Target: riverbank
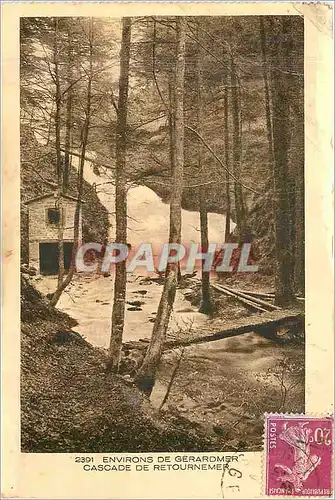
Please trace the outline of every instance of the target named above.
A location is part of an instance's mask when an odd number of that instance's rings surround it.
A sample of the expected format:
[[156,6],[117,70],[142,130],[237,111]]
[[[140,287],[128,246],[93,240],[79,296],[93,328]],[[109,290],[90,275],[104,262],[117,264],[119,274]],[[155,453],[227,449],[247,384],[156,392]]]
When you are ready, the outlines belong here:
[[151,399],[154,404],[159,407],[163,400],[173,372],[181,355],[182,357],[166,403],[163,407],[169,411],[173,411],[198,424],[209,435],[218,437],[221,446],[228,450],[256,451],[262,449],[262,441],[264,412],[285,412],[300,413],[304,411],[304,345],[280,345],[255,333],[248,333],[243,335],[210,343],[198,345],[165,353],[162,359],[156,383]]
[[[170,351],[163,354],[155,386],[149,401],[141,397],[127,372],[116,378],[105,373],[105,361],[110,338],[113,294],[113,276],[96,273],[78,273],[60,299],[57,308],[76,322],[75,330],[86,342],[85,347],[54,346],[48,354],[52,366],[60,364],[59,372],[53,374],[55,387],[63,387],[63,364],[72,376],[73,390],[56,392],[56,401],[52,393],[47,393],[43,402],[35,395],[45,412],[49,406],[60,406],[73,432],[77,419],[84,419],[84,427],[93,428],[94,444],[88,430],[80,434],[79,441],[64,442],[62,427],[58,422],[43,424],[41,430],[49,426],[58,437],[59,443],[42,435],[43,448],[77,447],[87,439],[91,450],[110,451],[130,451],[138,446],[140,451],[179,450],[258,450],[262,448],[263,412],[304,412],[304,341],[283,344],[251,332],[232,338]],[[236,322],[255,313],[236,300],[213,292],[216,313],[212,318],[198,312],[200,301],[200,283],[198,277],[183,279],[178,289],[168,332],[169,339],[178,339],[187,332],[216,331],[228,322]],[[150,339],[163,287],[163,279],[152,279],[139,270],[136,274],[128,274],[123,342],[129,342]],[[136,246],[144,241],[159,245],[166,241],[169,223],[169,207],[155,193],[145,186],[138,186],[130,190],[128,203],[129,217],[128,234],[131,244]],[[239,273],[221,276],[224,284],[268,293],[274,287],[273,276],[260,273]],[[183,241],[200,243],[199,214],[183,210]],[[224,241],[224,215],[209,214],[209,227],[210,241],[217,243]],[[103,185],[98,197],[109,211],[111,225],[109,237],[113,242],[114,219],[111,214],[114,201],[113,189]],[[56,289],[56,277],[32,277],[38,289],[46,296]],[[138,439],[123,418],[129,411],[135,416],[139,412],[139,427],[133,422],[130,426],[144,434]],[[114,416],[109,405],[101,407],[104,392],[113,394],[111,403],[123,409]],[[44,331],[63,329],[57,322],[54,326],[47,323],[39,324],[37,336],[44,338]],[[91,183],[101,183],[104,179],[95,175],[91,168],[86,170],[86,180]],[[125,438],[123,444],[110,434],[115,419],[115,426]],[[38,383],[43,385],[44,372],[51,369],[41,360],[42,373],[37,376]],[[170,436],[167,440],[160,435],[161,425]],[[107,424],[102,422],[104,412],[112,415]],[[142,418],[146,422],[150,415],[146,429],[142,431]],[[100,426],[108,428],[102,440]],[[40,425],[41,415],[37,420],[33,414],[32,421]],[[137,400],[136,410],[130,408],[133,400]],[[187,437],[180,438],[180,425]],[[85,410],[86,405],[91,413],[87,416]],[[50,411],[58,415],[58,408]],[[33,386],[35,381],[26,376]]]
[[21,451],[35,453],[111,452],[208,451],[216,449],[215,441],[208,436],[196,425],[190,422],[185,426],[185,419],[180,419],[177,415],[168,412],[163,415],[156,410],[137,388],[120,376],[107,373],[105,367],[106,355],[104,350],[94,347],[83,339],[79,334],[71,330],[75,323],[68,315],[50,307],[47,302],[24,277],[21,283],[22,311],[21,336]]
[[[155,387],[151,396],[151,404],[161,416],[172,415],[187,426],[194,426],[203,435],[214,442],[217,450],[260,450],[262,445],[263,417],[264,412],[289,412],[298,413],[304,411],[304,341],[283,343],[265,338],[257,333],[251,332],[242,335],[213,342],[165,352],[162,358]],[[75,330],[83,335],[88,342],[104,353],[109,341],[113,278],[99,275],[77,275],[68,292],[62,296],[59,307],[63,312],[71,315],[77,322]],[[224,296],[214,296],[218,312],[217,317],[211,318],[198,312],[199,298],[199,283],[195,278],[184,281],[178,292],[168,336],[176,338],[191,328],[195,331],[203,329],[215,331],[229,320],[237,321],[251,314],[250,310],[235,300]],[[127,299],[124,342],[150,338],[154,319],[162,289],[161,280],[152,280],[138,276],[128,276]],[[55,287],[55,278],[47,277],[37,281],[39,289],[49,293]],[[257,280],[255,288],[262,286]],[[130,384],[132,379],[126,377]],[[250,280],[247,286],[252,287]]]

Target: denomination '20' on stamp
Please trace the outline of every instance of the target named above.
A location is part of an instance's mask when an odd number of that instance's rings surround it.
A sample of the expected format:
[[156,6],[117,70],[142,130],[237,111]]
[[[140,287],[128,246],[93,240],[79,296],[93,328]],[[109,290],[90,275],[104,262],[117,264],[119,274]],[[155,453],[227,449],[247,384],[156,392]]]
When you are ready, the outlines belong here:
[[333,417],[325,417],[321,418],[295,415],[273,414],[265,414],[265,494],[272,497],[279,496],[293,496],[328,497],[332,495],[333,487],[332,483],[333,457]]

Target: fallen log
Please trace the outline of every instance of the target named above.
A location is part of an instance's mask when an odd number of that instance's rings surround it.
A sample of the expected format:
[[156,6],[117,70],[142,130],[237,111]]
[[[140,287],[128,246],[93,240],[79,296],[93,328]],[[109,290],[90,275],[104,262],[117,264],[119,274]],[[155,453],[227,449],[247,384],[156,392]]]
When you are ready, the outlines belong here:
[[[238,289],[232,289],[236,292],[239,293],[243,293],[247,295],[264,298],[272,300],[274,300],[275,296],[275,292],[262,292],[250,290]],[[296,296],[295,295],[295,299],[299,301],[304,301],[306,297]],[[231,288],[226,286],[222,284],[218,284],[218,286],[222,286],[226,288],[231,289]],[[199,282],[200,284],[200,280],[198,280]]]
[[[267,292],[269,293],[263,292],[259,292],[247,290],[239,289],[233,289],[237,292],[246,294],[252,296],[270,299],[270,300],[274,300],[275,296],[276,295],[272,292]],[[223,286],[225,286],[224,284]]]
[[[238,293],[243,293],[247,295],[264,298],[266,299],[273,300],[275,299],[275,293],[273,292],[258,292],[249,290],[233,289]],[[305,301],[305,297],[295,296],[296,301]],[[221,285],[219,286],[224,286],[229,289],[231,288],[224,285]]]
[[[184,338],[171,340],[167,339],[163,346],[163,350],[169,350],[184,346],[185,347],[195,344],[200,344],[219,340],[236,336],[250,332],[257,332],[265,336],[264,333],[267,329],[273,330],[277,327],[288,325],[290,326],[295,325],[302,329],[304,328],[304,315],[299,311],[282,310],[278,311],[266,311],[266,314],[259,315],[257,314],[228,322],[219,330],[212,332],[204,331],[199,334],[198,330],[191,332]],[[138,341],[130,341],[123,343],[123,349],[127,349],[146,350],[149,344],[149,339],[142,339]]]
[[134,349],[141,351],[141,350],[145,350],[148,348],[150,341],[149,339],[141,339],[137,341],[133,340],[133,341],[122,342],[124,343],[122,344],[123,350]]
[[289,324],[290,325],[295,324],[303,329],[304,327],[304,315],[299,312],[294,312],[286,310],[267,312],[267,317],[264,315],[256,315],[252,317],[243,318],[237,322],[236,321],[227,323],[224,328],[219,331],[191,337],[174,341],[167,341],[164,345],[164,350],[174,349],[174,348],[196,344],[200,344],[224,339],[250,332],[258,332],[260,333],[268,328],[271,329]]
[[212,284],[212,287],[216,290],[227,295],[235,298],[239,300],[243,303],[256,309],[262,312],[267,312],[269,311],[265,309],[255,302],[255,301],[244,298],[233,293],[228,290],[217,285]]
[[259,298],[253,297],[250,296],[243,292],[238,292],[235,290],[228,287],[222,287],[237,295],[238,296],[244,297],[244,298],[253,300],[253,301],[262,306],[264,306],[272,310],[280,310],[281,308],[275,305],[265,301]]

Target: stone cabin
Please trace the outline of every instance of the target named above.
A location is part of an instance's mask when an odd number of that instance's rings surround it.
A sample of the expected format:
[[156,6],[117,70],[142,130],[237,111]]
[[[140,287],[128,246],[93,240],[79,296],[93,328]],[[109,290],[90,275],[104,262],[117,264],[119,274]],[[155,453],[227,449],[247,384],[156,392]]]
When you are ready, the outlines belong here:
[[[59,199],[57,193],[49,193],[29,200],[25,203],[28,208],[29,266],[35,267],[38,273],[43,274],[53,275],[58,273],[58,230],[60,221],[62,215],[63,226],[64,230],[63,234],[64,248],[64,264],[66,271],[70,267],[74,237],[74,218],[77,201],[77,199],[68,195],[62,195],[62,214],[60,214],[59,205]],[[79,233],[79,245],[82,240],[82,215],[80,212]]]

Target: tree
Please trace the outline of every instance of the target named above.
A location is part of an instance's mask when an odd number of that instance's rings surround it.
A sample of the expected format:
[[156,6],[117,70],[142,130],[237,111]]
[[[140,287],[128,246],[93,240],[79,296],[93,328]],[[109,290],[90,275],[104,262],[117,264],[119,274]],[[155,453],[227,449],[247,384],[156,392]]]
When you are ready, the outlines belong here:
[[55,133],[56,163],[57,181],[57,204],[59,213],[58,232],[58,288],[61,287],[64,276],[64,251],[63,236],[64,228],[62,194],[63,196],[63,175],[61,149],[61,107],[62,103],[61,88],[59,70],[59,54],[60,50],[59,43],[59,18],[54,18],[54,33],[53,54],[54,74],[53,79],[55,86],[55,115],[54,119]]
[[291,244],[294,254],[294,259],[293,280],[295,293],[304,295],[305,289],[305,250],[304,197],[304,94],[304,77],[303,73],[304,59],[303,55],[304,35],[303,22],[301,18],[295,19],[288,18],[287,37],[288,50],[287,51],[287,70],[289,70],[289,92],[290,114],[291,147],[290,162],[290,169],[293,180],[292,197],[295,203],[292,207],[292,212],[291,217],[294,222],[294,231],[292,235],[293,240]]
[[73,41],[71,31],[71,27],[68,27],[67,32],[67,81],[68,89],[66,97],[66,101],[65,140],[64,167],[63,181],[64,189],[64,193],[66,193],[68,189],[70,171],[71,163],[71,152],[72,132],[73,120],[72,115],[73,87],[73,66],[74,62],[73,57]]
[[223,56],[226,63],[226,68],[224,72],[223,83],[223,125],[224,147],[224,158],[227,169],[225,172],[226,190],[225,189],[226,199],[226,204],[227,208],[225,216],[226,216],[225,225],[225,243],[229,240],[230,233],[231,211],[230,179],[230,174],[229,176],[228,170],[230,170],[230,152],[229,129],[229,101],[228,80],[229,62],[228,57],[227,50],[225,50]]
[[[233,170],[234,174],[237,179],[241,178],[242,146],[242,134],[241,111],[240,84],[239,79],[237,74],[237,70],[233,54],[231,53],[230,61],[231,65],[231,86],[232,108],[233,136]],[[244,239],[246,231],[246,210],[241,183],[234,180],[234,196],[235,204],[236,220],[239,242],[242,243]]]
[[[226,213],[225,234],[229,238],[231,217],[236,222],[240,241],[245,238],[245,229],[252,216],[252,232],[257,240],[261,224],[266,232],[274,227],[269,207],[273,198],[268,187],[272,183],[271,151],[272,135],[271,98],[275,93],[272,70],[275,66],[270,40],[277,40],[278,28],[271,28],[271,18],[245,17],[234,19],[217,17],[187,18],[184,89],[185,165],[182,203],[183,209],[196,210],[200,213],[202,247],[207,249],[208,241],[206,226],[208,212]],[[132,23],[131,76],[134,82],[127,102],[126,151],[127,160],[123,166],[115,168],[117,152],[122,140],[114,148],[114,138],[118,136],[118,79],[114,77],[121,30],[119,21],[94,20],[94,34],[91,103],[85,159],[109,176],[108,183],[117,184],[118,199],[124,198],[120,175],[128,185],[143,183],[168,202],[175,193],[174,175],[175,167],[175,71],[177,22],[174,17],[143,17]],[[22,122],[30,127],[39,141],[54,151],[55,178],[45,179],[34,157],[33,165],[46,189],[61,188],[57,172],[63,171],[63,193],[67,188],[68,169],[73,173],[74,163],[79,166],[82,158],[89,63],[89,54],[85,24],[87,20],[80,18],[57,18],[57,37],[55,37],[55,18],[23,18],[21,22],[21,32],[25,37],[22,46],[21,88]],[[297,291],[303,291],[304,262],[303,177],[303,101],[301,79],[295,71],[301,55],[302,41],[293,36],[299,23],[291,20],[291,27],[287,27],[286,53],[282,67],[287,78],[289,110],[287,155],[288,165],[289,244],[291,257],[289,274]],[[273,238],[265,239],[263,232],[259,239],[263,258],[268,250],[272,259]],[[254,195],[259,195],[259,206],[262,211],[258,226],[253,217]],[[126,204],[120,202],[117,217],[126,218]],[[115,305],[115,324],[123,325],[122,314]],[[209,281],[203,272],[203,298],[209,289]],[[62,235],[59,227],[60,268],[62,276]],[[77,197],[79,187],[74,193],[70,184],[68,193]],[[277,154],[280,147],[277,116]],[[198,65],[202,83],[198,92]],[[264,198],[268,199],[266,208],[262,209]],[[126,233],[124,235],[117,238],[126,242]],[[116,271],[122,276],[121,265]],[[122,292],[118,297],[122,305]],[[122,290],[122,278],[118,281]],[[62,203],[59,190],[58,201]]]
[[[89,66],[87,72],[87,92],[84,113],[85,117],[81,132],[81,143],[78,173],[78,192],[74,220],[74,237],[70,267],[70,268],[66,277],[58,281],[58,286],[51,299],[51,304],[55,307],[62,293],[70,283],[73,277],[75,270],[75,262],[79,244],[79,234],[80,214],[81,210],[83,189],[84,171],[86,150],[88,142],[90,120],[91,116],[92,94],[93,64],[94,30],[93,18],[90,18],[88,24],[88,31],[87,35],[88,39],[89,55]],[[58,185],[63,187],[63,177],[61,174]],[[60,253],[59,254],[59,259],[64,259],[63,254],[60,258]],[[64,267],[64,260],[62,260],[62,264]],[[63,199],[61,195],[59,199]],[[61,212],[61,220],[62,218],[62,210]],[[59,242],[62,241],[59,237]],[[57,150],[57,143],[56,145],[56,152]],[[62,223],[58,225],[61,227]]]
[[[198,133],[203,137],[204,104],[203,106],[203,63],[204,53],[202,47],[198,45],[197,52],[197,125]],[[207,253],[209,244],[208,237],[208,216],[206,202],[206,194],[203,186],[199,186],[199,191],[200,230],[201,234],[201,250],[203,253]],[[205,268],[206,264],[206,260],[202,260],[202,271],[201,288],[202,292],[199,312],[210,314],[213,312],[213,306],[211,297],[210,278],[210,271]],[[198,140],[198,170],[200,174],[200,179],[204,179],[204,148],[202,143]],[[198,27],[197,36],[201,41],[202,36]]]
[[[122,244],[126,244],[127,240],[127,195],[126,172],[127,134],[128,93],[129,81],[129,73],[131,38],[131,18],[123,18],[122,23],[122,34],[120,58],[119,96],[117,110],[116,143],[116,163],[115,186],[116,242]],[[114,284],[114,293],[112,317],[112,323],[109,352],[109,362],[108,366],[111,371],[117,372],[120,361],[124,323],[125,300],[126,290],[126,262],[124,259],[116,264]]]
[[[176,18],[177,34],[177,42],[175,76],[174,115],[175,117],[174,150],[173,189],[170,204],[170,218],[169,243],[180,243],[181,235],[181,208],[183,188],[184,156],[184,90],[185,68],[186,22],[185,16]],[[154,386],[157,368],[160,360],[170,318],[175,297],[178,277],[178,264],[169,262],[167,265],[163,290],[157,313],[150,343],[142,365],[136,377],[135,382],[142,391],[148,395],[150,395]]]
[[269,169],[272,177],[273,169],[273,138],[272,125],[271,108],[270,97],[268,60],[267,54],[266,37],[265,23],[262,15],[259,19],[260,27],[260,36],[262,56],[262,64],[264,87],[265,109],[266,117],[267,135],[268,145],[269,165]]
[[273,112],[272,120],[273,124],[274,162],[274,187],[275,209],[275,240],[276,258],[275,281],[275,303],[280,306],[287,306],[293,301],[292,268],[291,225],[290,191],[289,182],[289,129],[290,119],[289,96],[289,77],[286,71],[288,60],[287,17],[276,19],[275,31],[273,33],[276,37],[272,46],[271,85]]
[[304,216],[305,206],[305,194],[304,171],[304,109],[303,84],[294,82],[291,88],[296,88],[297,109],[294,113],[295,122],[294,131],[295,131],[294,138],[295,147],[294,151],[295,173],[295,257],[294,278],[295,292],[304,295],[305,291],[305,220]]

